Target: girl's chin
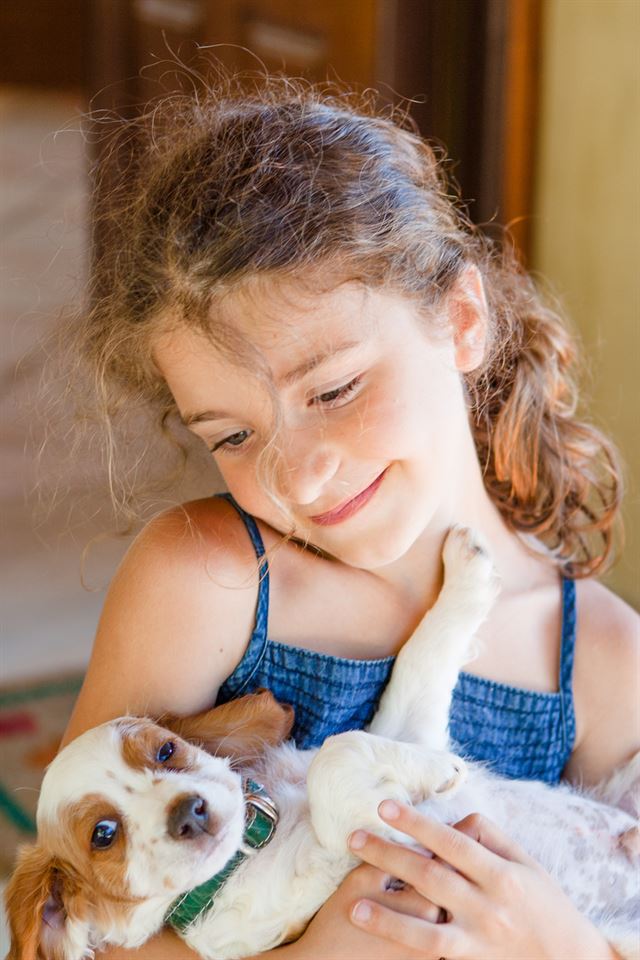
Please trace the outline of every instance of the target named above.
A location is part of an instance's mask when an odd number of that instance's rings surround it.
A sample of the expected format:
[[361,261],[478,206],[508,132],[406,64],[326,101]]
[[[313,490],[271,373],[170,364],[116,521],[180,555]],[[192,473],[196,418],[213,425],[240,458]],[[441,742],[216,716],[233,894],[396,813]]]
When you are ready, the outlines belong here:
[[309,538],[309,545],[319,550],[323,555],[353,567],[364,570],[375,570],[390,565],[405,556],[421,535],[423,529],[413,525],[411,529],[401,530],[396,525],[392,531],[383,530],[355,535],[340,542],[329,543],[329,537]]

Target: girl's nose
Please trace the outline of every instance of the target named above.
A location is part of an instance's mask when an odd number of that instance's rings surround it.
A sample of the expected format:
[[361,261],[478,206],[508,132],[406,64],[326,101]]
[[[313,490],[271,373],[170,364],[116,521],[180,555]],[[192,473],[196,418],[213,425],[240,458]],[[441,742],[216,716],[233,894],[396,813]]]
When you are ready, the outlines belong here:
[[310,505],[320,498],[328,482],[332,480],[339,468],[340,459],[337,449],[316,435],[312,438],[294,437],[283,452],[281,461],[283,493],[292,504]]

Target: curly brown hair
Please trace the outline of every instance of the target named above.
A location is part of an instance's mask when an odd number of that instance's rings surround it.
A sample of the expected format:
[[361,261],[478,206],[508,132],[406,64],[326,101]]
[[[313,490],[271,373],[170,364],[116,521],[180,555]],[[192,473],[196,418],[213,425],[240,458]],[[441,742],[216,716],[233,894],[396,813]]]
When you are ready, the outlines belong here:
[[547,305],[507,244],[497,246],[469,221],[443,173],[443,157],[417,135],[404,114],[375,108],[371,98],[283,78],[263,78],[251,87],[221,75],[203,96],[166,98],[127,128],[136,163],[115,189],[103,190],[100,213],[102,252],[94,270],[93,303],[80,332],[81,352],[91,365],[102,417],[111,439],[114,414],[133,401],[153,404],[163,426],[176,407],[151,357],[162,317],[197,328],[223,346],[229,332],[211,322],[213,301],[256,274],[302,277],[316,267],[340,263],[340,271],[372,287],[391,287],[430,309],[446,297],[464,268],[474,263],[483,278],[490,311],[489,344],[482,367],[465,376],[472,428],[487,490],[511,529],[540,539],[567,575],[580,578],[601,569],[609,557],[622,484],[615,450],[599,431],[576,416],[575,346],[557,309]]

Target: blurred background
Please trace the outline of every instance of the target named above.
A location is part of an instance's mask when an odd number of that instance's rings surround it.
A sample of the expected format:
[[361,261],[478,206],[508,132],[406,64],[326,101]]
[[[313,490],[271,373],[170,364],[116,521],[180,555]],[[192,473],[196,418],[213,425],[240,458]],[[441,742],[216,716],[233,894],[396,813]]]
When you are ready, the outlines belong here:
[[[423,134],[447,147],[452,172],[473,220],[494,234],[507,225],[523,260],[563,302],[582,341],[589,365],[582,392],[595,421],[617,440],[627,464],[626,550],[607,580],[628,602],[640,607],[639,565],[640,519],[637,384],[640,348],[638,246],[640,216],[640,3],[636,0],[124,0],[5,0],[0,6],[0,202],[1,282],[0,509],[3,523],[2,644],[0,655],[0,877],[9,869],[16,843],[31,833],[37,790],[44,766],[54,754],[88,657],[106,586],[129,539],[116,537],[99,450],[80,458],[72,444],[72,411],[64,406],[65,380],[46,371],[56,345],[51,335],[83,304],[83,290],[98,236],[91,232],[90,172],[101,148],[83,114],[107,109],[131,118],[146,99],[190,86],[189,67],[207,73],[202,44],[230,67],[255,70],[260,60],[269,70],[375,88],[387,102],[411,100],[410,111]],[[219,485],[209,459],[201,458],[157,506],[210,492]],[[7,940],[0,923],[0,951]]]
[[[207,45],[229,67],[257,69],[256,56],[267,68],[318,79],[337,77],[360,88],[376,87],[386,101],[413,99],[410,110],[422,133],[447,147],[453,173],[473,219],[495,233],[495,225],[507,225],[524,261],[562,299],[583,343],[589,362],[584,391],[594,419],[616,439],[628,464],[627,550],[607,580],[630,602],[639,606],[638,545],[640,541],[639,460],[636,396],[639,348],[637,251],[638,247],[640,139],[639,3],[634,0],[163,0],[5,0],[0,7],[0,55],[2,302],[2,469],[0,488],[4,541],[2,674],[5,681],[68,671],[86,662],[105,587],[127,541],[96,537],[110,529],[104,476],[94,463],[78,464],[64,435],[39,458],[51,408],[38,395],[44,362],[51,348],[42,339],[79,305],[91,256],[89,171],[99,148],[79,119],[88,110],[112,109],[129,118],[143,101],[189,84],[187,73],[166,62],[174,55],[206,74],[207,67],[197,45]],[[189,475],[174,497],[210,492],[216,476]]]

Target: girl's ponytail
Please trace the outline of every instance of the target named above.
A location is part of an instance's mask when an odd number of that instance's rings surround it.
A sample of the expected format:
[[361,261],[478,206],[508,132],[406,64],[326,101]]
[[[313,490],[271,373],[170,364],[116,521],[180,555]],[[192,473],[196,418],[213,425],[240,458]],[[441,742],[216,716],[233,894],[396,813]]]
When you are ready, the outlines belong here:
[[486,263],[485,273],[494,321],[493,347],[472,388],[475,436],[487,490],[512,528],[539,538],[550,548],[569,577],[585,577],[603,569],[612,551],[615,519],[621,500],[621,476],[616,450],[598,430],[577,415],[577,390],[574,375],[577,358],[576,344],[559,314],[543,303],[533,283],[507,251],[502,263]]

